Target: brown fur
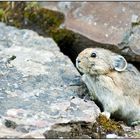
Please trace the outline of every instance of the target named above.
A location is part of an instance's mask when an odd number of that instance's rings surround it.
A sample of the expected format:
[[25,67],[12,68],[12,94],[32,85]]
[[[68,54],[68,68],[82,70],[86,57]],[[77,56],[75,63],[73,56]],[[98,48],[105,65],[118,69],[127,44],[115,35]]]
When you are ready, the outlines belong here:
[[[133,122],[140,121],[140,74],[138,70],[132,65],[127,63],[124,57],[121,56],[108,50],[103,49],[99,48],[87,48],[79,54],[76,60],[76,65],[79,70],[83,73],[85,74],[81,77],[83,77],[83,80],[86,84],[93,98],[98,100],[102,103],[105,112],[108,112],[113,115],[113,114],[117,114],[117,115],[121,117],[119,118],[125,120],[128,124],[132,124]],[[96,53],[96,57],[91,57],[92,52]]]

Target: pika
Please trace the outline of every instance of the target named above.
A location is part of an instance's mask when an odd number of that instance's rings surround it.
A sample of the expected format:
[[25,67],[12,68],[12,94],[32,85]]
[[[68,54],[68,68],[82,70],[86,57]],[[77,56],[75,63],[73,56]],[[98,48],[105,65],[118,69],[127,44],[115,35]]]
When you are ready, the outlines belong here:
[[79,71],[83,73],[82,78],[88,89],[89,89],[90,95],[93,100],[99,100],[103,107],[103,111],[108,113],[115,118],[125,121],[128,125],[137,125],[140,121],[140,73],[132,64],[128,64],[124,57],[118,54],[112,52],[108,50],[100,48],[87,48],[80,53],[76,59],[76,67],[77,67]]

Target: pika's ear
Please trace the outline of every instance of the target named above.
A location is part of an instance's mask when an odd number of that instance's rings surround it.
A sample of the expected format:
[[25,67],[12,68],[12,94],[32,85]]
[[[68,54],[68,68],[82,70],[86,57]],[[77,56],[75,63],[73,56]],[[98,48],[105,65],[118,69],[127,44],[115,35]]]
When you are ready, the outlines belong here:
[[127,62],[123,56],[118,55],[114,57],[113,62],[113,66],[116,71],[124,71],[125,70],[127,66]]

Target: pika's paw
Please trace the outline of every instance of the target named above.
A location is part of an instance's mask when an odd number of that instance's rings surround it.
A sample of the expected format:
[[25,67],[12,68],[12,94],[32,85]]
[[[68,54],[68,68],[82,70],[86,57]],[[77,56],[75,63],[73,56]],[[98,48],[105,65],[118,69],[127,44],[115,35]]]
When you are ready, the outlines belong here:
[[110,113],[105,111],[105,112],[100,113],[103,115],[108,119],[109,119],[111,114]]

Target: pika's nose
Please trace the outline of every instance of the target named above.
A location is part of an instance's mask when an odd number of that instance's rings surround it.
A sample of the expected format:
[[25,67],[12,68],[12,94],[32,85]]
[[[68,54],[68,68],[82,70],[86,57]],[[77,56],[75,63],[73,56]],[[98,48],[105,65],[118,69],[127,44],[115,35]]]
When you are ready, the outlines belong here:
[[77,58],[77,63],[78,63],[82,62],[78,59]]

